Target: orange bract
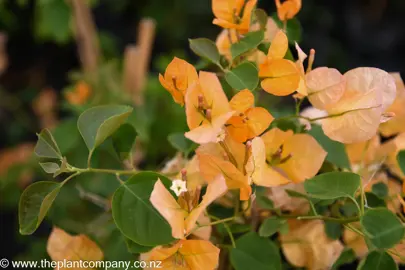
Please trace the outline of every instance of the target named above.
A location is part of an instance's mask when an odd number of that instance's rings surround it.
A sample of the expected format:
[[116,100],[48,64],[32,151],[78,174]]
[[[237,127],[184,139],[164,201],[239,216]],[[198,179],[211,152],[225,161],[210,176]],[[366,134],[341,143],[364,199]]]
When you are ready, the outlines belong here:
[[159,73],[159,80],[163,87],[172,95],[175,102],[183,106],[184,104],[184,98],[187,89],[192,83],[198,79],[197,73],[194,67],[190,64],[184,60],[174,57],[174,58],[167,67],[164,76]]
[[214,73],[200,71],[199,80],[194,83],[188,90],[185,96],[187,123],[191,131],[184,133],[186,137],[195,142],[200,144],[212,142],[220,141],[224,135],[223,127],[229,118],[233,115],[227,98],[217,77]]
[[228,123],[227,129],[231,137],[236,141],[241,143],[247,140],[257,136],[261,134],[270,124],[274,118],[272,116],[266,109],[260,107],[252,108],[254,104],[254,95],[248,90],[246,89],[239,92],[231,99],[230,103],[231,109],[235,111],[235,115],[228,120],[227,125]]
[[316,175],[322,165],[327,153],[323,149],[313,137],[307,134],[293,134],[292,131],[283,131],[277,128],[274,128],[262,135],[262,138],[266,147],[266,158],[270,165],[265,170],[266,176],[261,184],[261,185],[271,187],[293,182],[297,183],[302,182]]
[[301,0],[287,0],[282,3],[281,4],[280,0],[275,0],[278,16],[281,21],[285,21],[293,18],[300,10],[302,5]]
[[260,65],[259,70],[259,77],[263,78],[261,85],[264,90],[276,96],[285,96],[294,92],[298,89],[300,81],[300,73],[295,63],[289,60],[283,59],[288,49],[288,41],[287,37],[283,31],[279,30],[270,46],[267,56],[267,60]]
[[222,195],[227,191],[227,187],[225,183],[225,179],[220,175],[217,175],[213,181],[208,185],[207,190],[200,204],[192,209],[183,209],[179,204],[172,196],[159,179],[156,182],[150,198],[151,203],[156,209],[169,223],[172,229],[172,237],[179,239],[183,239],[185,235],[191,233],[195,227],[197,220],[203,213],[209,204]]
[[[81,235],[73,236],[58,228],[54,227],[49,237],[47,245],[47,251],[52,260],[57,261],[80,261],[78,260],[87,261],[101,261],[103,258],[103,253],[99,247],[91,240],[86,236],[82,234]],[[79,270],[88,268],[75,268]],[[67,267],[62,269],[68,269]]]
[[181,240],[171,247],[157,247],[147,253],[141,254],[141,259],[145,261],[162,261],[161,267],[158,269],[194,270],[214,270],[217,266],[218,263],[220,250],[211,243],[212,242],[201,240]]
[[75,105],[81,105],[86,103],[91,95],[91,89],[89,85],[85,82],[83,81],[79,81],[81,82],[78,82],[73,90],[74,91],[69,91],[65,93],[65,97],[70,104]]
[[248,0],[244,7],[243,13],[241,16],[241,11],[245,1],[243,0],[212,0],[212,8],[213,12],[216,17],[213,21],[213,23],[223,28],[228,29],[234,29],[238,30],[242,34],[247,33],[249,30],[253,9],[254,9],[258,0]]

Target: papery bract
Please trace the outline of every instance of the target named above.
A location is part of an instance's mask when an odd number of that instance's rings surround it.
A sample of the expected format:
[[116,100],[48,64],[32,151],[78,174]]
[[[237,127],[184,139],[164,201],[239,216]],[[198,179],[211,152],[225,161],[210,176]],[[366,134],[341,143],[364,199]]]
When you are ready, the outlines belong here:
[[396,115],[392,119],[385,123],[381,123],[379,130],[383,136],[391,136],[400,133],[405,132],[405,87],[402,79],[399,73],[389,73],[395,79],[397,92],[396,97],[392,105],[385,111],[394,113]]
[[344,143],[354,143],[364,141],[369,139],[375,135],[384,111],[393,101],[395,97],[396,91],[395,83],[392,77],[386,72],[376,68],[358,68],[345,73],[346,86],[344,94],[337,103],[327,109],[329,117],[322,121],[322,127],[325,134],[332,139]]
[[185,99],[186,103],[186,109],[187,123],[191,131],[184,133],[186,137],[195,142],[201,144],[221,140],[221,133],[224,133],[223,126],[234,113],[230,108],[228,100],[217,77],[214,73],[200,71],[199,80],[192,85],[187,91]]
[[227,191],[227,187],[225,183],[225,179],[219,174],[212,182],[208,184],[207,191],[200,204],[191,209],[183,209],[178,202],[174,199],[170,193],[159,180],[155,184],[154,188],[151,194],[150,200],[152,204],[156,209],[169,223],[172,229],[172,237],[179,239],[183,239],[185,235],[192,232],[195,227],[197,220],[210,203],[211,203],[216,199],[221,196]]
[[261,85],[264,90],[274,95],[281,96],[285,96],[290,94],[297,90],[300,82],[300,74],[295,63],[289,60],[283,59],[288,49],[288,39],[284,32],[281,29],[276,35],[268,51],[267,60],[260,65],[259,70],[259,77],[263,78]]
[[321,67],[313,70],[307,74],[306,74],[305,78],[307,89],[308,98],[311,103],[314,107],[319,109],[324,110],[332,106],[338,102],[343,95],[345,90],[345,80],[342,74],[338,70],[330,68],[325,67]]
[[[74,262],[75,261],[101,261],[104,257],[101,249],[91,240],[86,236],[82,234],[81,235],[73,236],[67,233],[61,229],[54,227],[49,237],[47,245],[47,251],[49,255],[53,261],[63,261],[65,260]],[[75,268],[79,270],[88,269],[84,267],[82,268]],[[64,268],[59,269],[68,269],[68,267]]]
[[193,82],[197,81],[198,77],[196,70],[193,66],[184,60],[174,57],[174,58],[167,67],[164,76],[159,73],[159,80],[162,85],[172,96],[175,102],[183,106],[184,104],[184,99],[187,89]]
[[140,258],[144,261],[162,261],[161,268],[165,269],[194,270],[214,270],[218,264],[220,250],[211,243],[212,242],[201,240],[182,240],[171,247],[162,247],[160,246],[147,253],[141,254]]
[[275,0],[277,11],[278,16],[281,21],[285,21],[293,18],[300,10],[302,5],[301,0],[287,0],[281,3],[280,0]]
[[231,99],[230,104],[232,110],[235,111],[235,115],[228,120],[227,125],[227,129],[230,135],[235,141],[240,142],[244,142],[248,139],[250,139],[259,135],[266,130],[274,118],[272,116],[266,109],[259,107],[253,107],[254,103],[254,95],[248,90],[246,89],[239,92]]
[[213,21],[213,23],[223,28],[228,29],[234,29],[238,30],[241,34],[247,33],[249,30],[253,9],[256,7],[257,0],[248,0],[245,5],[243,10],[243,14],[240,14],[245,1],[243,0],[212,0],[212,8],[213,12],[216,17]]

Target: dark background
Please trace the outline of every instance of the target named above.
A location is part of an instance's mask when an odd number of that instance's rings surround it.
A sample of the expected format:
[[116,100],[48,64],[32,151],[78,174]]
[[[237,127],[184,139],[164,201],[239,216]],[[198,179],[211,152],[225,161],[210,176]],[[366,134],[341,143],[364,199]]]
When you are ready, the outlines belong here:
[[[390,72],[397,71],[404,75],[405,69],[405,0],[303,0],[303,8],[297,16],[302,25],[303,37],[300,45],[306,53],[313,47],[316,51],[315,66],[328,66],[337,68],[343,73],[351,68],[363,66],[377,67]],[[125,45],[135,42],[137,26],[142,17],[153,17],[157,22],[157,30],[151,63],[152,75],[162,71],[167,59],[174,55],[193,60],[197,59],[188,48],[188,38],[205,37],[214,40],[221,29],[212,24],[211,0],[98,0],[93,9],[96,23],[102,37],[103,51],[106,58],[121,58]],[[75,43],[70,36],[59,39],[38,35],[38,20],[45,20],[39,11],[38,4],[41,0],[33,1],[19,1],[25,3],[19,4],[17,0],[0,0],[0,31],[7,33],[8,37],[7,50],[9,61],[8,69],[0,78],[0,87],[8,96],[22,101],[21,106],[28,116],[34,129],[39,130],[38,122],[31,112],[29,100],[42,88],[51,87],[60,92],[69,82],[67,71],[79,68]],[[18,231],[17,214],[15,210],[5,209],[0,205],[0,240],[1,254],[8,258],[14,257],[27,249],[27,242],[17,241]],[[4,98],[0,103],[0,148],[13,146],[23,141],[34,140],[36,134],[23,128],[13,127],[14,119],[3,110]],[[265,9],[270,14],[276,10],[272,0],[259,0],[259,7]],[[50,227],[46,223],[33,237],[39,240],[47,235]],[[53,18],[56,26],[59,18]],[[43,244],[38,244],[38,249],[43,248]],[[344,269],[355,269],[353,265]],[[66,113],[61,111],[62,118]]]

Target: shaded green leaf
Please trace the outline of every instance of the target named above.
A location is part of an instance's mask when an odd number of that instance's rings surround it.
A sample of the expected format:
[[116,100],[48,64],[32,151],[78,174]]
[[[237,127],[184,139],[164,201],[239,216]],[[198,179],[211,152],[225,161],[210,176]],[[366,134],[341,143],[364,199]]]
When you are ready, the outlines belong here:
[[339,167],[348,169],[350,168],[350,164],[345,148],[344,144],[336,141],[331,140],[330,138],[325,135],[322,129],[319,125],[313,124],[311,130],[307,132],[312,135],[324,149],[328,153],[325,159]]
[[359,187],[360,183],[360,176],[356,174],[348,172],[332,172],[328,173],[325,173],[314,177],[304,182],[304,187],[308,194],[312,197],[320,199],[335,199],[339,198],[346,197],[354,198],[355,193]]
[[263,194],[258,194],[256,198],[256,202],[259,207],[263,209],[274,209],[274,205],[273,201]]
[[125,237],[124,236],[124,240],[126,245],[129,252],[135,254],[145,253],[154,248],[150,246],[143,246]]
[[143,246],[152,246],[168,244],[174,240],[171,233],[171,228],[167,221],[160,215],[158,211],[154,208],[149,199],[154,187],[154,185],[158,178],[169,188],[171,182],[167,177],[153,172],[141,172],[133,176],[119,187],[114,194],[112,202],[112,211],[113,217],[117,226],[124,235],[131,240]]
[[349,248],[344,250],[343,250],[339,257],[335,262],[332,267],[332,270],[336,270],[340,268],[339,267],[345,264],[349,264],[355,261],[356,259],[356,255],[353,249]]
[[193,52],[199,56],[204,58],[218,65],[220,60],[220,55],[215,43],[212,41],[206,38],[198,38],[196,39],[189,39],[189,41],[190,47]]
[[256,32],[251,32],[247,34],[238,42],[232,44],[230,49],[231,53],[233,59],[253,49],[254,49],[260,44],[264,37],[264,31],[254,31]]
[[230,258],[231,262],[233,266],[236,270],[244,270],[248,269],[263,270],[281,270],[281,260],[278,248],[273,242],[266,238],[262,238],[255,232],[250,232],[240,237],[236,242],[236,248],[231,249]]
[[253,63],[249,62],[244,62],[226,73],[225,78],[231,87],[237,90],[241,90],[245,89],[254,90],[257,86],[259,82],[258,71],[257,67]]
[[281,21],[278,17],[277,13],[273,13],[271,17],[275,22],[280,29],[285,29],[286,34],[288,38],[290,44],[294,44],[295,42],[299,43],[301,41],[302,37],[302,28],[301,24],[297,18],[296,17],[287,21],[286,26],[284,26],[284,22]]
[[265,10],[261,9],[255,9],[254,13],[257,21],[258,21],[261,30],[265,31],[266,29],[267,24],[268,16]]
[[61,159],[62,157],[61,153],[55,140],[51,133],[48,129],[43,129],[38,135],[37,133],[38,139],[38,140],[34,150],[35,154],[39,157],[44,158],[48,158]]
[[19,216],[20,234],[27,235],[31,234],[38,228],[59,192],[62,186],[61,183],[45,181],[37,182],[25,189],[20,198],[19,207]]
[[97,106],[83,112],[80,116],[78,120],[78,128],[89,150],[92,151],[98,146],[107,138],[113,134],[126,120],[132,111],[132,108],[129,106],[117,105],[105,105],[101,106]]
[[113,146],[120,159],[123,160],[127,159],[132,150],[137,134],[137,133],[134,128],[131,124],[123,124],[123,125],[119,127],[117,131],[112,134],[112,140]]
[[342,227],[339,223],[331,221],[325,221],[325,232],[328,237],[333,240],[336,240],[340,238],[342,233]]
[[393,259],[387,252],[381,251],[371,251],[367,256],[367,257],[362,260],[359,264],[357,268],[357,270],[394,270],[398,269],[398,267],[396,263]]
[[171,145],[177,150],[179,151],[187,154],[193,150],[197,145],[193,142],[185,137],[184,134],[185,133],[179,132],[177,133],[173,133],[168,136],[168,140]]
[[46,173],[53,174],[59,170],[60,170],[60,168],[58,164],[53,162],[46,162],[42,163],[39,163],[42,168]]
[[405,150],[400,151],[397,155],[397,159],[399,166],[400,167],[403,174],[405,174]]
[[380,183],[375,183],[372,187],[372,192],[377,196],[380,198],[384,198],[388,196],[388,188],[386,184],[382,182],[378,182]]
[[390,248],[401,241],[404,236],[405,232],[404,226],[395,214],[385,208],[368,209],[361,219],[361,223],[363,230],[365,234],[370,240],[373,245],[378,248]]
[[277,232],[283,227],[287,224],[286,221],[286,219],[282,219],[277,217],[269,217],[263,222],[259,229],[259,235],[262,237],[269,237],[276,233]]

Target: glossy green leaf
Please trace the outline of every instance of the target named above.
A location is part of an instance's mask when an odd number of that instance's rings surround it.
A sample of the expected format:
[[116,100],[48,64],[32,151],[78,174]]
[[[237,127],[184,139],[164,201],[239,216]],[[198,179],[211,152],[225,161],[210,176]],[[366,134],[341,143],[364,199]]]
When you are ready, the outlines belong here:
[[241,90],[245,89],[254,90],[257,86],[259,82],[258,71],[257,67],[253,63],[249,62],[244,62],[226,73],[225,78],[229,85],[233,88],[237,90]]
[[171,228],[168,223],[153,206],[150,201],[150,196],[153,190],[154,185],[158,178],[169,188],[171,182],[167,177],[153,172],[141,172],[133,176],[118,188],[114,194],[112,202],[112,211],[113,217],[117,226],[124,235],[131,240],[143,246],[154,246],[168,244],[174,240],[171,233]]
[[405,150],[400,151],[397,155],[397,159],[399,166],[400,167],[403,174],[405,174]]
[[54,138],[51,133],[48,129],[43,129],[38,135],[37,133],[38,139],[37,143],[34,150],[34,151],[37,156],[41,158],[46,158],[61,159],[62,157],[61,153],[57,144]]
[[190,47],[193,52],[199,56],[204,58],[218,65],[220,60],[220,55],[215,43],[212,41],[206,38],[198,38],[196,39],[189,39],[189,41]]
[[336,260],[331,269],[334,270],[338,270],[340,266],[344,265],[345,264],[349,264],[355,261],[356,259],[356,255],[352,248],[348,248],[344,250],[343,250],[338,259]]
[[168,140],[171,145],[177,150],[179,151],[187,154],[193,150],[197,145],[193,142],[185,137],[184,134],[185,133],[179,132],[177,133],[173,133],[168,136]]
[[249,269],[262,270],[281,270],[281,260],[278,248],[273,242],[266,238],[262,238],[255,232],[250,232],[240,237],[236,242],[236,248],[233,248],[230,253],[230,259],[233,267],[237,270],[245,270]]
[[269,237],[276,233],[277,232],[283,227],[287,224],[287,220],[276,217],[270,217],[266,219],[265,219],[259,229],[259,235],[262,237]]
[[131,113],[132,112],[132,108],[128,106],[118,105],[105,105],[94,107],[88,110],[81,114],[78,120],[78,128],[89,150],[92,151],[103,142],[107,138],[113,134],[126,120]]
[[367,257],[362,260],[358,266],[357,270],[397,270],[398,268],[397,264],[396,263],[392,257],[386,252],[382,251],[371,251],[367,256]]
[[311,130],[307,132],[314,137],[327,153],[326,160],[327,160],[339,167],[348,169],[350,168],[350,164],[345,148],[344,144],[336,141],[331,140],[330,138],[325,135],[322,129],[319,125],[313,124]]
[[59,170],[60,170],[60,168],[58,164],[53,162],[46,162],[42,163],[39,163],[42,168],[46,173],[53,174]]
[[131,152],[137,136],[137,133],[134,128],[131,124],[123,124],[123,125],[119,127],[117,131],[112,134],[112,140],[113,146],[116,152],[121,160],[124,160],[128,158]]
[[241,40],[237,42],[232,44],[230,49],[231,53],[233,59],[251,50],[256,48],[262,41],[264,37],[264,31],[254,31],[256,32],[251,32],[245,35]]
[[37,182],[25,189],[20,198],[19,207],[19,217],[20,233],[24,235],[28,235],[33,233],[38,227],[44,218],[59,192],[62,186],[61,183],[45,181]]
[[304,187],[308,194],[312,197],[320,199],[335,199],[339,198],[346,197],[354,198],[355,193],[359,187],[360,183],[360,176],[356,174],[348,172],[332,172],[328,173],[325,173],[314,177],[304,182]]
[[149,246],[144,246],[140,245],[137,243],[129,239],[124,237],[125,243],[129,252],[135,254],[145,253],[154,248]]
[[377,196],[380,198],[384,198],[388,196],[388,188],[386,184],[382,182],[378,182],[380,183],[375,183],[372,187],[372,192]]
[[363,230],[365,234],[370,240],[373,245],[378,248],[390,248],[401,241],[404,236],[405,232],[404,226],[395,214],[385,208],[376,208],[367,210],[361,219],[361,223]]

